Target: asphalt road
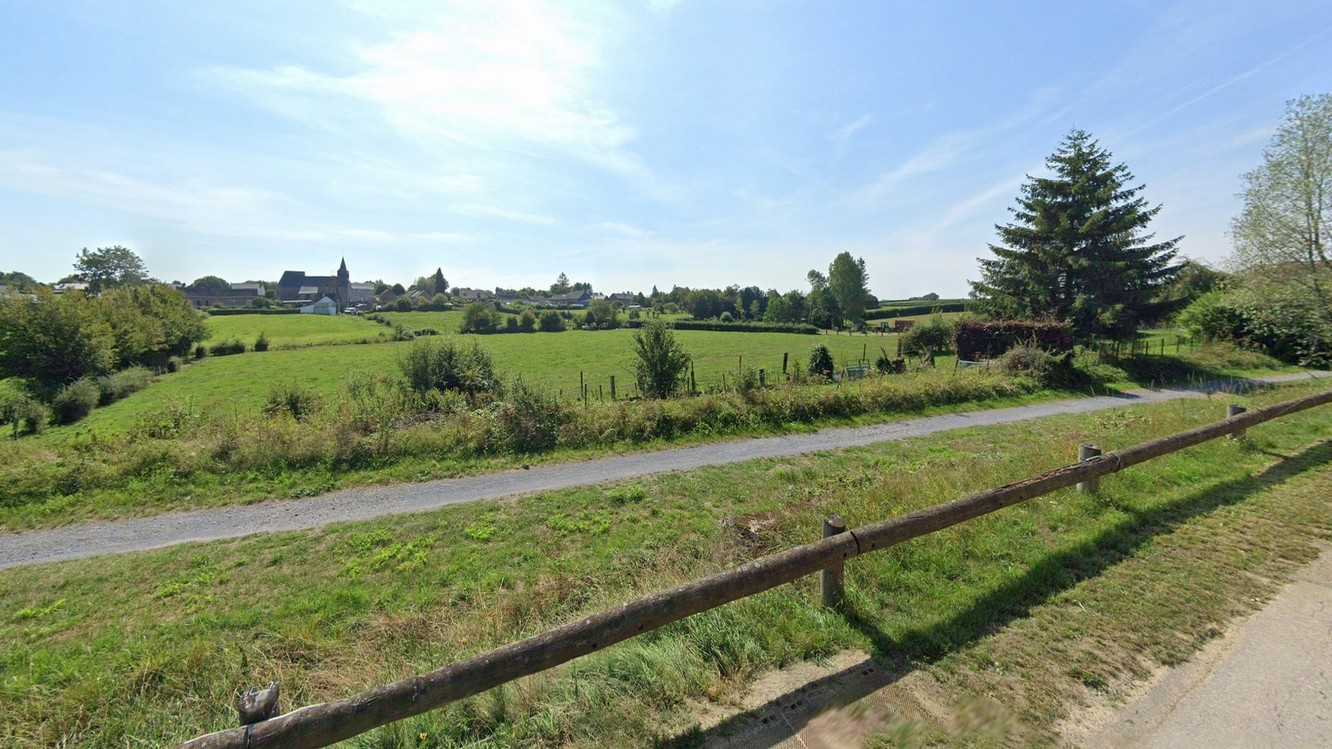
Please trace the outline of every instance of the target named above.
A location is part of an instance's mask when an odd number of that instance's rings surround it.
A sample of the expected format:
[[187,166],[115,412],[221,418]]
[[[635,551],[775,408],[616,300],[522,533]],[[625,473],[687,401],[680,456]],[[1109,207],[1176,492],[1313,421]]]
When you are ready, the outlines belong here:
[[[259,533],[313,529],[332,523],[427,511],[449,505],[504,498],[597,484],[665,472],[867,445],[970,427],[1005,424],[1059,414],[1086,413],[1137,403],[1161,402],[1198,395],[1195,389],[1134,390],[1120,395],[1068,399],[1022,406],[929,417],[871,426],[827,429],[807,434],[736,440],[695,447],[677,448],[475,476],[417,483],[343,489],[312,498],[273,500],[255,504],[166,513],[148,517],[80,524],[45,530],[0,534],[0,569],[19,566],[146,550],[189,542],[228,539]],[[1309,378],[1312,374],[1259,378],[1270,383]]]

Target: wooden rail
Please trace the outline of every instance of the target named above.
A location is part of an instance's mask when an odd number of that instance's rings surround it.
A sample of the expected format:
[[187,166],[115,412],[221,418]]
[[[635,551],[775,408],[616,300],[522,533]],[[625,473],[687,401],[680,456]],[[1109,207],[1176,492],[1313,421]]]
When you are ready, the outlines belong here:
[[845,532],[752,561],[740,567],[647,596],[442,668],[335,701],[308,706],[258,723],[207,734],[178,745],[183,749],[259,749],[265,747],[322,747],[548,669],[682,619],[825,570],[838,570],[851,557],[887,548],[1057,490],[1090,481],[1131,466],[1297,412],[1332,403],[1332,390],[1231,416],[1226,420],[1091,458],[1025,480]]

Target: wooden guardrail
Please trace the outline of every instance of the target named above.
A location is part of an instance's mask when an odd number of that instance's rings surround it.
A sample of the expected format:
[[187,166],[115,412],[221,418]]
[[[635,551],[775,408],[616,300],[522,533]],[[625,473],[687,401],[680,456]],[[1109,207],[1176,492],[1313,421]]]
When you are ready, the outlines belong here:
[[548,631],[417,676],[335,701],[308,706],[264,721],[201,736],[178,745],[183,749],[259,749],[263,747],[313,748],[322,747],[548,669],[691,616],[825,570],[824,602],[840,602],[840,592],[826,586],[840,586],[842,565],[852,557],[884,549],[1078,483],[1083,490],[1093,490],[1099,477],[1223,436],[1240,434],[1261,423],[1332,402],[1332,390],[1247,412],[1233,406],[1226,420],[1101,455],[1086,451],[1090,457],[1041,475],[849,531],[825,522],[824,539],[761,558],[734,569],[649,595]]

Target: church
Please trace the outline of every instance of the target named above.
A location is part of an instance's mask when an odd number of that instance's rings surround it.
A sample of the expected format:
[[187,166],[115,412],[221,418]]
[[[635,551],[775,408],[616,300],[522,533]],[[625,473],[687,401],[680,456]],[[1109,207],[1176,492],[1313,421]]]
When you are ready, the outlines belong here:
[[366,300],[357,297],[365,296],[363,287],[369,287],[369,296],[373,297],[373,284],[352,284],[344,258],[334,276],[311,276],[302,271],[286,270],[277,284],[277,298],[283,305],[308,304],[326,296],[336,301],[338,311]]

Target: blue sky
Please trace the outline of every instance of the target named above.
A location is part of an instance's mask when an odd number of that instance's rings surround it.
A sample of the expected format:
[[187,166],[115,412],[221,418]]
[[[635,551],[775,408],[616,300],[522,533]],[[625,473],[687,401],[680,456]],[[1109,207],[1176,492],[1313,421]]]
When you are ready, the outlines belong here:
[[123,244],[137,251],[157,278],[186,281],[211,273],[231,280],[276,279],[285,268],[329,273],[344,255],[355,280],[409,281],[440,266],[453,284],[483,288],[549,285],[560,271],[604,291],[749,284],[786,291],[844,250],[865,258],[873,291],[885,299],[924,294],[962,295],[1024,181],[1073,127],[1087,129],[1146,185],[1148,201],[1165,204],[1153,226],[1160,237],[1183,235],[1182,254],[1219,264],[1230,251],[1225,229],[1238,208],[1239,176],[1257,165],[1288,98],[1332,89],[1332,4],[1317,2],[920,3],[710,0],[390,2],[0,0],[0,270],[21,270],[47,281],[66,275],[79,248]]

